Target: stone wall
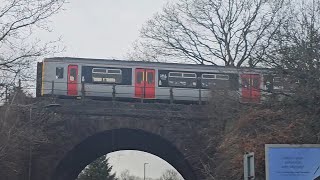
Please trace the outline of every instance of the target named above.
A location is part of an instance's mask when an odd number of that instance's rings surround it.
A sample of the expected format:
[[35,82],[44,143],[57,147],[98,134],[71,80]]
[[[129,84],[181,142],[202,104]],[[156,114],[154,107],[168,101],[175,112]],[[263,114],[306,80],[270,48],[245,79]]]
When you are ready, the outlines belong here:
[[[132,103],[126,102],[66,100],[59,99],[53,104],[47,101],[42,101],[38,103],[39,112],[43,112],[50,117],[46,125],[46,131],[50,142],[39,145],[32,153],[32,179],[37,180],[49,180],[56,178],[63,180],[70,178],[79,168],[85,166],[87,161],[92,161],[99,156],[108,153],[103,151],[114,151],[131,148],[139,150],[143,150],[156,155],[170,163],[188,180],[204,179],[204,175],[201,169],[200,159],[202,148],[205,142],[200,132],[204,128],[208,127],[208,120],[205,114],[203,106],[197,105],[185,105],[181,104],[177,105],[150,103]],[[106,144],[104,147],[100,146],[101,142],[100,138],[106,138]],[[127,142],[131,138],[136,143]],[[163,151],[171,152],[171,154],[167,154]]]

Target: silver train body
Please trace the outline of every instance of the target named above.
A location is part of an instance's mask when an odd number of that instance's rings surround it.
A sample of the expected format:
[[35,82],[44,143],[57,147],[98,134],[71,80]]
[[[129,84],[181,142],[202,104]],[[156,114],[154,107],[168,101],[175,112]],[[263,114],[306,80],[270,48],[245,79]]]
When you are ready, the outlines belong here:
[[220,91],[229,90],[245,102],[250,102],[259,103],[261,99],[263,91],[268,89],[268,83],[273,85],[273,78],[270,79],[269,70],[263,69],[238,68],[202,65],[166,63],[148,62],[94,59],[57,57],[44,59],[42,62],[38,63],[37,74],[37,96],[48,96],[52,95],[70,97],[80,97],[82,96],[100,98],[148,99],[161,100],[204,101],[208,100],[212,91]]

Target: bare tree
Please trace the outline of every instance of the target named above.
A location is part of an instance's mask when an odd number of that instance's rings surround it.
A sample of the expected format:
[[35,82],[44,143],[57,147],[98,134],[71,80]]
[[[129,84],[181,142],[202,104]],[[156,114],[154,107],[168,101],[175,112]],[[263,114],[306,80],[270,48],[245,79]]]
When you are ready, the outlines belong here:
[[51,30],[47,27],[48,18],[49,18],[60,10],[65,1],[66,0],[1,0],[0,7],[0,84],[11,84],[14,79],[19,75],[26,75],[23,77],[30,77],[30,65],[35,61],[37,57],[47,54],[55,49],[54,42],[48,42],[44,43],[35,37],[35,33],[37,29]]
[[[261,60],[269,67],[273,67],[276,75],[279,75],[292,87],[289,94],[280,93],[282,100],[272,98],[260,105],[236,104],[225,97],[219,95],[222,101],[214,96],[209,105],[211,117],[211,122],[209,130],[223,129],[222,131],[214,132],[207,136],[209,141],[207,149],[213,149],[217,151],[212,153],[204,152],[205,156],[209,156],[209,158],[203,158],[203,169],[210,179],[243,179],[243,152],[255,152],[255,157],[258,163],[256,165],[256,178],[265,179],[264,145],[271,143],[295,143],[299,144],[308,143],[318,143],[320,135],[319,130],[320,126],[318,122],[320,109],[320,58],[319,54],[320,46],[320,0],[292,0],[289,4],[285,4],[289,10],[285,15],[281,25],[270,40],[270,49],[267,50],[265,55]],[[220,128],[218,123],[226,123],[221,127],[231,126],[231,128]],[[213,137],[218,137],[221,135],[217,142]],[[213,140],[214,144],[209,142]]]
[[28,172],[26,171],[31,167],[25,166],[31,162],[32,151],[38,146],[49,142],[46,134],[45,127],[49,116],[47,116],[38,109],[33,102],[32,98],[26,94],[21,91],[20,89],[16,89],[16,91],[12,93],[12,96],[9,103],[7,103],[0,107],[0,169],[3,171],[0,171],[0,176],[4,179],[13,179],[17,176],[23,172]]
[[[35,107],[30,96],[26,95],[20,88],[11,89],[9,87],[13,85],[15,80],[18,76],[24,80],[30,78],[33,74],[32,67],[32,63],[36,62],[36,58],[47,54],[55,49],[54,42],[43,42],[36,38],[36,33],[40,30],[50,30],[47,25],[49,18],[60,10],[66,0],[0,0],[0,105],[0,166],[3,171],[0,176],[5,179],[14,179],[14,176],[26,170],[26,161],[30,162],[32,150],[40,144],[48,142],[44,128],[47,118],[41,113],[37,113],[33,112]],[[5,89],[10,89],[11,95],[10,100],[2,106],[2,99]]]
[[120,178],[118,179],[123,180],[137,180],[141,179],[141,178],[131,175],[129,170],[125,170],[120,173]]
[[320,85],[320,58],[319,54],[320,50],[320,0],[307,0],[305,1],[293,1],[290,7],[290,12],[287,19],[278,31],[272,40],[272,49],[263,61],[267,63],[267,65],[275,68],[280,75],[287,80],[289,84],[295,84],[289,91],[294,92],[295,103],[309,107],[319,107],[320,95],[319,91]]
[[166,170],[162,175],[159,180],[181,180],[181,179],[178,174],[175,170]]
[[269,41],[282,23],[282,16],[285,11],[286,4],[285,0],[229,0],[225,1],[219,0],[181,0],[175,4],[169,4],[163,8],[163,12],[155,15],[153,19],[149,20],[146,25],[142,28],[141,33],[142,39],[136,43],[132,57],[161,60],[171,58],[176,59],[190,60],[200,64],[216,64],[229,66],[256,65],[261,57],[269,46]]

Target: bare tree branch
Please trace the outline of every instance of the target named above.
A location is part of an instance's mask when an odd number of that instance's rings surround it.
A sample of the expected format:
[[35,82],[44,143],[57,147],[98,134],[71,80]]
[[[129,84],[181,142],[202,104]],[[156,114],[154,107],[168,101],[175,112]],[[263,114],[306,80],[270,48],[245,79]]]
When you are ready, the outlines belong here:
[[47,42],[42,42],[39,40],[35,39],[34,34],[38,28],[46,29],[49,18],[60,11],[66,0],[3,0],[0,5],[0,76],[6,76],[6,80],[2,82],[11,85],[18,73],[20,77],[27,76],[30,72],[24,71],[30,68],[32,63],[36,62],[36,58],[59,50],[55,46],[57,41]]
[[281,14],[285,9],[285,0],[278,1],[252,0],[230,0],[226,1],[214,0],[180,0],[178,3],[165,6],[162,13],[155,15],[153,19],[149,20],[145,26],[141,30],[141,50],[145,45],[145,52],[150,48],[155,47],[159,49],[157,57],[161,56],[191,60],[196,63],[203,64],[215,64],[230,66],[239,66],[248,65],[249,59],[254,57],[259,53],[261,57],[261,49],[265,48],[269,48],[267,39],[274,35],[274,31],[278,28],[282,18]]

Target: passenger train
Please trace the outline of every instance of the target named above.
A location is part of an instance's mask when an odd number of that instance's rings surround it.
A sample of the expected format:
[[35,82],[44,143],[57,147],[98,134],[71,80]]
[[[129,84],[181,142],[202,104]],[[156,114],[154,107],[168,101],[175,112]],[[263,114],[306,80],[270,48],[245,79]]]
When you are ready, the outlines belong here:
[[110,98],[114,97],[118,98],[131,99],[172,100],[191,101],[207,101],[212,91],[228,90],[236,93],[242,102],[261,103],[262,92],[278,88],[277,81],[267,69],[238,68],[207,65],[184,64],[151,62],[113,60],[61,57],[55,57],[53,58],[47,58],[38,63],[37,72],[37,96],[48,96],[52,95],[64,97],[80,97],[84,95],[87,97],[102,98]]

